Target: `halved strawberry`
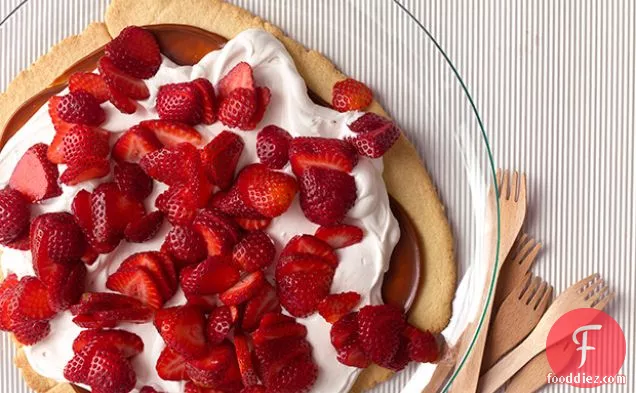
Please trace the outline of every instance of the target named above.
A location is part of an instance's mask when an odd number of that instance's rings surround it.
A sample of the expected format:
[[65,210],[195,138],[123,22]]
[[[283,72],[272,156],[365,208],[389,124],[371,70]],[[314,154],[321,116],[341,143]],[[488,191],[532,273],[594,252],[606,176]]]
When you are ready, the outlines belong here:
[[108,156],[110,149],[108,140],[109,140],[110,133],[102,130],[98,130],[88,126],[80,125],[76,125],[64,136],[62,144],[64,155],[64,162],[76,162],[92,156],[96,157],[105,158]]
[[233,286],[219,295],[219,299],[226,305],[237,305],[246,302],[255,296],[264,286],[266,282],[264,275],[262,271],[256,271],[242,278]]
[[119,161],[139,162],[139,160],[147,154],[158,149],[162,148],[162,145],[152,132],[144,127],[137,125],[122,134],[113,147],[112,152],[112,157]]
[[309,167],[318,167],[332,169],[348,173],[351,172],[358,162],[358,156],[354,148],[348,143],[339,139],[316,137],[299,137],[293,139],[290,144],[289,153],[289,158],[294,174],[299,177],[303,174],[304,170]]
[[97,126],[104,122],[105,118],[105,113],[99,104],[98,100],[88,92],[80,90],[81,91],[71,92],[61,97],[57,105],[57,113],[62,120],[69,123],[89,125],[90,126]]
[[70,264],[74,263],[83,255],[86,244],[81,229],[75,222],[71,214],[65,212],[63,213],[46,213],[41,215],[34,219],[31,228],[31,249],[34,260],[41,258],[47,258],[57,263]]
[[359,311],[357,317],[359,341],[367,357],[376,364],[390,366],[399,348],[403,332],[406,324],[404,314],[399,308],[388,305],[376,305],[372,306],[365,306]]
[[175,351],[188,359],[201,357],[206,354],[207,347],[205,336],[205,318],[199,307],[186,305],[158,310],[155,315],[154,324],[159,333],[167,344]]
[[215,208],[235,218],[243,218],[255,220],[270,220],[261,214],[253,208],[249,206],[241,199],[239,189],[234,185],[229,191],[225,192],[222,191],[215,193],[210,202],[210,206]]
[[105,292],[87,292],[82,294],[79,303],[71,307],[72,315],[89,314],[101,311],[115,310],[135,308],[141,308],[145,306],[137,299],[117,293]]
[[73,342],[72,348],[75,353],[79,353],[91,344],[95,348],[111,349],[120,353],[123,357],[130,358],[135,356],[143,351],[144,347],[144,343],[138,335],[124,330],[112,329],[114,330],[102,330],[93,329],[82,331]]
[[43,280],[47,288],[49,304],[51,308],[57,311],[67,310],[72,305],[77,303],[85,289],[87,273],[87,269],[85,264],[78,262],[70,266],[65,265],[50,272]]
[[158,44],[155,38],[151,32],[142,28],[135,26],[129,26],[122,30],[119,35],[106,45],[105,50],[105,56],[109,58],[120,69],[126,73],[136,78],[146,79],[155,75],[161,64],[162,60]]
[[154,280],[152,272],[144,266],[137,266],[133,268],[120,269],[109,276],[106,282],[106,288],[116,291],[139,300],[144,304],[154,309],[161,308],[166,299],[163,296],[156,281]]
[[153,181],[143,170],[139,165],[127,162],[118,162],[114,168],[114,179],[121,192],[132,198],[142,201],[151,194],[153,187]]
[[121,192],[115,183],[101,183],[93,192],[90,199],[91,205],[91,213],[93,229],[92,235],[98,243],[117,244],[123,237],[124,231],[127,225],[131,222],[140,219],[145,213],[145,209],[142,203],[134,199],[127,196]]
[[216,101],[214,87],[208,79],[203,78],[199,78],[191,82],[198,90],[200,94],[201,100],[202,111],[202,115],[201,119],[203,123],[209,125],[213,124],[216,120]]
[[204,241],[200,234],[189,226],[175,225],[168,233],[166,236],[164,245],[166,251],[183,265],[195,264],[202,261],[207,255]]
[[247,234],[239,243],[234,246],[233,253],[233,259],[235,263],[242,267],[245,272],[253,272],[265,268],[271,264],[275,258],[276,250],[273,242],[267,234],[261,231],[254,231]]
[[347,141],[352,144],[360,155],[372,158],[377,158],[385,154],[393,145],[398,139],[401,133],[398,127],[391,121],[375,114],[371,113],[367,113],[349,125],[349,128],[357,134],[355,137],[347,137]]
[[234,349],[230,343],[224,343],[223,344],[211,347],[203,357],[195,359],[189,360],[186,365],[186,370],[188,375],[192,381],[199,386],[234,392],[239,391],[242,387],[241,377]]
[[223,256],[211,257],[198,264],[185,267],[181,272],[180,277],[180,282],[184,292],[187,294],[208,295],[220,293],[226,291],[239,281],[240,277],[239,271],[231,262],[231,258]]
[[99,257],[99,253],[89,244],[87,244],[86,248],[84,253],[80,259],[83,263],[90,266],[91,265],[96,262],[97,258]]
[[267,393],[267,389],[265,386],[261,385],[250,385],[252,386],[247,386],[239,393]]
[[201,153],[201,157],[205,173],[212,182],[223,190],[227,190],[232,184],[238,162],[244,147],[244,143],[241,137],[236,134],[229,131],[223,131],[204,147]]
[[100,75],[88,72],[75,72],[69,78],[69,89],[71,92],[84,91],[90,94],[100,103],[107,101],[109,97],[109,92],[108,87]]
[[267,108],[271,100],[271,93],[268,87],[256,87],[255,91],[256,93],[256,109],[250,120],[244,128],[241,129],[248,130],[254,130],[262,120],[265,114]]
[[146,385],[141,388],[139,392],[142,393],[164,393],[158,391],[154,388]]
[[236,88],[229,93],[228,96],[223,98],[220,103],[218,113],[218,117],[221,123],[229,127],[233,127],[247,130],[251,125],[251,121],[257,111],[257,97],[254,90],[243,88]]
[[280,339],[288,337],[298,337],[303,338],[307,336],[307,328],[303,325],[294,321],[267,326],[262,325],[254,332],[253,337],[255,345],[261,345],[267,341]]
[[85,181],[104,177],[110,173],[110,162],[105,158],[93,156],[87,156],[69,162],[67,168],[60,177],[60,182],[70,186],[76,185]]
[[231,219],[221,212],[210,209],[205,209],[199,212],[193,224],[194,229],[201,234],[207,246],[208,255],[213,256],[231,253],[233,247],[238,241],[240,234],[238,227],[233,223]]
[[332,104],[333,108],[340,112],[344,112],[363,109],[369,106],[373,100],[373,93],[367,86],[360,82],[351,78],[347,78],[334,84],[332,92]]
[[108,88],[109,90],[109,100],[113,106],[118,109],[121,113],[128,114],[132,114],[136,112],[138,106],[135,100],[130,98],[115,86],[111,84]]
[[266,341],[255,346],[255,355],[257,367],[262,381],[268,387],[272,378],[284,367],[297,359],[306,358],[310,358],[312,348],[305,338],[297,337],[288,337],[280,339]]
[[45,338],[50,333],[50,325],[48,321],[26,321],[22,322],[12,323],[11,330],[15,338],[20,344],[27,345],[33,345]]
[[274,125],[269,125],[265,127],[258,133],[256,146],[257,150],[257,155],[262,163],[273,169],[281,169],[285,166],[289,159],[289,146],[292,139],[291,135],[286,131]]
[[156,109],[160,118],[164,120],[174,121],[192,125],[200,123],[202,115],[202,100],[199,89],[190,82],[177,83],[162,85],[158,90],[156,102]]
[[201,163],[199,152],[194,146],[188,143],[182,143],[172,147],[166,147],[147,154],[140,160],[139,165],[151,178],[169,185],[173,185],[185,183],[192,184],[199,174]]
[[92,390],[97,392],[126,393],[134,388],[136,381],[136,376],[130,361],[115,351],[108,349],[98,347],[90,349],[91,353],[86,379],[78,382],[91,386]]
[[6,247],[18,250],[25,251],[30,249],[30,233],[28,224],[24,231],[20,234],[14,239],[9,241],[5,241],[0,243]]
[[7,243],[16,239],[26,231],[28,232],[30,216],[30,206],[20,192],[7,187],[0,191],[0,242]]
[[295,322],[295,318],[282,314],[278,311],[279,312],[269,312],[263,316],[260,322],[260,327],[271,327],[283,324],[287,324]]
[[238,318],[238,309],[233,306],[220,306],[211,311],[208,320],[206,327],[206,335],[209,345],[217,345],[223,342],[233,328]]
[[[60,142],[65,134],[75,125],[62,120],[58,111],[58,106],[63,96],[54,96],[49,99],[48,104],[48,112],[54,127],[56,131],[56,136],[51,146],[53,148],[56,140]],[[49,158],[54,162],[56,161],[52,158]]]
[[263,230],[268,227],[271,223],[271,219],[267,218],[263,219],[236,218],[235,218],[236,223],[243,229],[247,231]]
[[264,287],[251,299],[246,303],[242,323],[242,329],[249,332],[257,328],[263,316],[268,313],[281,311],[280,303],[277,296],[275,288],[268,283],[266,283]]
[[38,278],[30,276],[24,276],[19,282],[13,290],[13,295],[17,300],[17,313],[26,320],[47,320],[52,318],[57,313],[49,306],[49,302],[47,289],[44,285]]
[[408,324],[405,329],[403,334],[406,338],[408,342],[407,347],[408,355],[409,359],[418,362],[429,363],[438,360],[440,355],[440,349],[435,336],[428,331],[423,331],[409,324]]
[[322,226],[317,229],[315,236],[329,244],[333,249],[338,249],[350,246],[361,242],[363,237],[363,232],[361,228],[353,225],[340,224],[333,226]]
[[258,376],[253,363],[252,356],[251,341],[250,343],[249,337],[241,334],[234,334],[234,345],[242,380],[244,386],[249,387],[258,384],[259,380]]
[[153,238],[157,233],[163,222],[163,213],[159,211],[153,211],[140,218],[135,221],[131,221],[126,227],[124,231],[124,236],[126,240],[130,242],[143,243]]
[[337,360],[341,363],[352,367],[363,368],[370,366],[371,362],[366,355],[362,349],[358,341],[354,341],[354,342],[343,345],[340,349],[337,350]]
[[165,255],[155,251],[148,251],[133,254],[125,259],[120,266],[118,271],[134,270],[135,267],[141,266],[147,269],[161,293],[164,299],[168,300],[173,296],[177,288],[170,275],[164,268],[164,261]]
[[311,254],[293,254],[281,257],[276,265],[275,276],[277,280],[281,280],[286,276],[293,273],[311,272],[326,277],[333,276],[335,270],[333,266],[328,263],[325,259]]
[[357,188],[353,176],[337,170],[318,167],[309,167],[304,170],[299,182],[300,190],[300,204],[304,214],[311,221],[320,225],[335,225],[340,223],[345,217],[350,208],[354,206],[357,196]]
[[138,323],[138,324],[145,323],[152,319],[154,313],[152,309],[143,305],[140,301],[134,298],[117,293],[91,292],[82,294],[78,303],[69,308],[74,317],[73,322],[82,327],[89,328],[98,328],[115,327],[119,322]]
[[237,180],[237,184],[241,198],[246,204],[265,216],[271,218],[282,215],[290,206],[298,190],[298,186],[294,178],[284,173],[275,171],[268,168],[262,164],[253,164],[244,168],[240,173]]
[[174,225],[189,225],[194,219],[196,215],[199,201],[196,194],[189,185],[179,184],[171,187],[158,196],[155,201],[155,205],[157,209],[163,212],[168,221]]
[[168,147],[172,147],[185,142],[195,145],[200,145],[202,142],[202,136],[196,129],[186,124],[174,121],[164,120],[148,120],[140,122],[140,125],[152,131],[158,140],[164,145]]
[[38,143],[30,147],[19,160],[14,169],[9,181],[10,187],[18,191],[30,202],[38,202],[43,200],[61,195],[62,191],[57,182],[59,173],[56,165],[48,160],[47,155],[48,146],[42,143]]
[[187,300],[188,305],[198,306],[203,312],[208,313],[215,309],[218,305],[218,299],[217,295],[200,295],[192,294],[184,292],[184,294]]
[[304,317],[309,315],[316,311],[319,303],[329,294],[333,276],[321,271],[300,271],[281,276],[277,281],[277,290],[281,304],[290,314],[299,317]]
[[358,324],[357,320],[358,312],[351,312],[338,319],[332,326],[330,332],[331,343],[337,351],[343,348],[348,344],[357,342],[358,338]]
[[281,258],[287,256],[297,254],[309,254],[317,256],[323,259],[335,268],[338,264],[338,258],[332,247],[315,236],[311,235],[298,235],[291,238],[281,253]]
[[140,100],[148,98],[150,93],[144,81],[133,77],[120,70],[109,57],[103,56],[98,62],[98,67],[100,74],[107,84],[111,88],[121,92],[126,96],[133,99]]
[[97,253],[107,253],[113,250],[119,242],[119,238],[113,237],[105,242],[101,241],[97,241],[93,234],[94,227],[93,224],[91,204],[91,193],[85,190],[80,190],[76,195],[71,205],[71,209],[75,220],[82,229],[91,249]]
[[245,62],[240,62],[227,73],[218,83],[218,95],[220,100],[230,95],[230,92],[238,88],[244,88],[252,90],[255,88],[254,83],[252,66]]
[[333,323],[349,312],[359,304],[361,298],[360,294],[353,292],[343,292],[345,293],[333,294],[328,295],[318,306],[318,310],[321,316],[329,323]]
[[155,367],[159,377],[165,380],[176,381],[188,380],[186,369],[186,359],[181,355],[170,347],[166,346],[162,351],[158,359]]
[[265,379],[265,384],[269,390],[282,393],[301,392],[309,391],[315,382],[318,374],[318,369],[316,365],[313,361],[310,355],[302,354],[290,359],[283,363],[279,363],[275,368],[271,366]]

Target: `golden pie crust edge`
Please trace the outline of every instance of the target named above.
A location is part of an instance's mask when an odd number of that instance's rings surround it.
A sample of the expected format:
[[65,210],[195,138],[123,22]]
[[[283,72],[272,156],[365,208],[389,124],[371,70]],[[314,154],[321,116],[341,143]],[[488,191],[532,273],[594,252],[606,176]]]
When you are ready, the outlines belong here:
[[[273,34],[285,45],[309,88],[327,102],[331,101],[332,86],[338,81],[346,78],[329,59],[318,52],[307,49],[284,33],[277,27],[239,7],[219,0],[113,0],[106,13],[106,23],[93,23],[81,34],[67,38],[56,45],[26,70],[19,74],[0,97],[0,130],[4,127],[13,112],[28,99],[52,83],[58,76],[75,63],[109,41],[127,26],[172,23],[196,26],[230,39],[248,28],[261,28]],[[447,325],[451,315],[451,306],[455,291],[457,278],[453,236],[444,209],[432,180],[412,144],[403,135],[394,146],[384,157],[384,179],[389,193],[402,205],[409,215],[419,236],[422,252],[422,269],[423,275],[417,297],[410,311],[410,322],[423,329],[439,332]],[[76,393],[75,389],[69,384],[57,383],[38,374],[31,368],[23,351],[19,348],[15,361],[28,385],[37,392],[58,393]],[[373,365],[361,372],[349,393],[359,393],[387,380],[394,374],[390,371]],[[368,110],[387,116],[385,112],[375,100]]]

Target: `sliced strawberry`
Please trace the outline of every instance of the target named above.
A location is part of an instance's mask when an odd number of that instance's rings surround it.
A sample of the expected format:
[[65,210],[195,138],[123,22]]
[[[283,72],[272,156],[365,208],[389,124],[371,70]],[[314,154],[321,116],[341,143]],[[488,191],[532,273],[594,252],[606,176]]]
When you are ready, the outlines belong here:
[[220,256],[208,258],[199,264],[185,267],[180,274],[180,280],[183,290],[186,294],[207,295],[216,294],[226,291],[239,281],[240,277],[239,271],[231,262],[230,257]]
[[145,127],[153,132],[158,140],[164,145],[168,147],[172,147],[185,142],[195,145],[200,145],[202,142],[202,136],[196,129],[188,125],[174,121],[162,120],[147,120],[140,122],[141,126]]
[[247,386],[239,393],[267,393],[267,389],[265,386],[261,385],[250,385],[252,386]]
[[352,144],[360,155],[372,158],[378,158],[385,154],[393,145],[398,139],[401,133],[398,127],[391,121],[372,113],[367,113],[348,126],[351,130],[358,134],[354,137],[348,137],[347,141]]
[[356,226],[344,224],[341,224],[327,227],[322,226],[317,229],[315,236],[329,244],[333,249],[338,249],[350,246],[361,242],[363,237],[363,233],[362,229]]
[[169,273],[164,270],[164,255],[159,252],[153,251],[147,251],[134,254],[126,258],[119,267],[119,271],[125,271],[129,269],[134,270],[135,267],[141,266],[147,269],[161,293],[164,299],[168,300],[173,296],[176,290],[176,286]]
[[233,223],[231,219],[221,212],[210,209],[206,209],[199,212],[193,224],[194,229],[201,234],[207,246],[208,255],[213,256],[231,253],[234,246],[238,241],[240,234],[238,227]]
[[160,118],[166,120],[179,122],[191,125],[195,125],[201,122],[202,112],[202,98],[199,89],[193,84],[189,82],[182,82],[184,83],[167,84],[160,87],[158,91],[156,103],[156,109]]
[[286,276],[295,273],[311,272],[322,277],[333,277],[335,269],[324,259],[314,255],[308,254],[295,254],[291,255],[287,255],[280,258],[276,267],[275,274],[276,280],[281,280]]
[[350,208],[354,206],[357,196],[357,190],[354,178],[350,175],[346,173],[331,169],[316,167],[310,167],[305,169],[299,181],[300,189],[300,204],[304,214],[311,221],[320,225],[332,225],[339,224],[345,217]]
[[410,361],[409,357],[408,344],[408,340],[404,337],[402,337],[395,355],[393,357],[388,363],[384,364],[384,367],[395,372],[398,372],[402,370],[407,366]]
[[109,276],[106,282],[106,288],[116,291],[139,300],[144,304],[154,309],[161,308],[166,299],[162,295],[161,291],[153,278],[152,272],[144,266],[137,266],[137,267],[126,269],[120,269]]
[[220,306],[211,311],[208,320],[206,327],[206,335],[209,345],[217,345],[223,342],[233,328],[238,318],[238,309],[233,306]]
[[43,200],[61,195],[62,191],[57,183],[57,179],[59,174],[57,166],[48,160],[47,155],[48,145],[41,143],[32,146],[25,152],[16,165],[9,181],[10,187],[18,191],[30,202],[38,202]]
[[267,327],[271,327],[283,324],[287,324],[295,322],[295,318],[285,315],[284,315],[279,312],[270,312],[265,314],[260,321],[260,327],[262,328]]
[[246,304],[242,322],[242,329],[249,332],[257,328],[262,318],[268,313],[277,312],[281,311],[280,303],[277,296],[276,291],[269,283],[266,283],[264,287],[251,299]]
[[64,123],[69,126],[63,131],[57,131],[47,151],[47,157],[49,161],[55,164],[59,164],[64,162],[63,140],[65,136],[70,130],[74,125],[70,123]]
[[230,343],[224,343],[217,346],[211,347],[203,357],[195,359],[189,360],[186,365],[187,374],[194,383],[203,387],[218,389],[222,391],[239,391],[242,387],[240,372],[234,349]]
[[110,173],[110,162],[105,158],[93,156],[87,156],[69,162],[68,167],[62,174],[59,181],[69,186],[73,186],[86,181],[94,179],[102,178]]
[[201,357],[206,354],[205,323],[205,317],[199,308],[195,306],[179,306],[158,310],[155,315],[154,324],[160,334],[168,346],[169,346],[175,351],[188,359]]
[[364,109],[372,103],[373,99],[373,93],[367,86],[360,82],[350,78],[338,82],[333,86],[332,95],[332,104],[333,108],[340,112],[344,112]]
[[358,324],[357,320],[358,312],[352,312],[345,315],[339,319],[332,325],[330,333],[331,341],[332,345],[338,350],[342,349],[347,345],[358,341]]
[[241,199],[249,206],[253,208],[261,214],[267,217],[272,218],[282,215],[290,206],[297,192],[298,187],[295,179],[285,173],[273,171],[262,164],[253,164],[244,168],[238,176],[237,183]]
[[192,189],[186,185],[173,185],[163,193],[159,195],[155,201],[155,205],[157,209],[163,212],[168,221],[174,225],[188,225],[193,221],[197,212],[198,202],[198,197]]
[[114,236],[106,242],[97,241],[93,234],[94,227],[93,224],[91,204],[91,193],[85,190],[80,190],[76,195],[72,203],[71,207],[75,220],[82,229],[90,247],[86,248],[90,248],[97,253],[107,253],[113,250],[119,242],[119,239]]
[[143,351],[144,347],[144,343],[138,335],[124,330],[102,330],[93,329],[82,331],[76,338],[73,343],[73,351],[78,354],[91,344],[95,348],[111,349],[120,353],[123,357],[130,358],[135,356]]
[[143,243],[153,238],[157,233],[163,222],[163,213],[159,211],[153,211],[135,221],[130,222],[126,227],[124,231],[124,236],[126,240],[130,242]]
[[115,86],[111,84],[108,88],[109,90],[109,100],[113,106],[118,109],[121,113],[128,114],[134,114],[137,110],[137,105],[136,101],[130,98]]
[[122,393],[127,393],[135,387],[136,381],[136,376],[130,361],[117,352],[107,348],[92,348],[92,354],[88,368],[86,379],[80,382],[91,386],[93,391],[99,392]]
[[353,292],[346,292],[342,293],[328,295],[318,306],[318,310],[320,314],[328,323],[333,323],[348,313],[359,304],[361,298],[360,294]]
[[23,232],[14,239],[10,241],[0,242],[4,246],[9,248],[18,250],[25,251],[30,249],[30,233],[28,223],[27,226]]
[[172,147],[166,147],[147,154],[142,158],[139,164],[144,171],[151,177],[156,180],[169,185],[174,185],[182,183],[187,183],[191,184],[198,175],[201,166],[201,162],[198,150],[192,145],[188,143],[182,143]]
[[338,139],[315,137],[299,137],[292,140],[290,144],[289,153],[289,158],[294,173],[300,178],[306,168],[313,167],[327,168],[349,173],[358,164],[358,156],[355,150],[350,144],[342,140]]
[[167,252],[183,265],[195,264],[202,261],[207,255],[205,244],[202,238],[197,231],[193,230],[190,226],[183,226],[175,225],[168,233],[165,240],[165,245]]
[[253,208],[246,205],[246,203],[241,199],[239,189],[234,185],[228,192],[217,192],[212,198],[209,205],[233,217],[244,218],[255,220],[269,220]]
[[226,191],[232,184],[238,162],[244,147],[244,143],[241,137],[236,134],[229,131],[223,131],[207,144],[201,153],[202,162],[206,173],[209,179],[220,188]]
[[112,152],[112,157],[119,161],[139,162],[139,160],[147,154],[158,149],[162,148],[162,145],[153,133],[144,127],[140,126],[134,126],[121,135],[113,147]]
[[320,271],[315,272],[311,271],[304,271],[302,272],[295,272],[281,277],[277,282],[277,290],[282,306],[292,315],[299,317],[304,317],[309,315],[316,311],[318,305],[329,293],[333,276]]
[[307,392],[311,389],[317,378],[318,368],[309,355],[301,355],[289,361],[277,372],[271,373],[266,385],[270,390],[282,393],[303,392]]
[[110,133],[102,131],[97,131],[90,126],[76,125],[64,136],[63,141],[64,162],[75,162],[93,156],[103,158],[108,156],[110,149],[108,141]]
[[287,337],[281,339],[273,340],[262,343],[255,346],[256,363],[262,381],[268,386],[272,377],[276,374],[284,367],[296,359],[311,357],[311,346],[304,338],[296,337]]
[[142,203],[134,199],[127,196],[121,192],[115,183],[101,183],[93,192],[90,199],[91,205],[91,213],[93,229],[93,236],[97,242],[111,244],[116,244],[123,238],[123,234],[126,227],[130,222],[138,220],[146,213]]
[[256,87],[256,110],[247,125],[242,129],[247,130],[254,130],[262,120],[265,114],[267,108],[271,100],[271,93],[268,87]]
[[270,326],[260,326],[253,335],[253,340],[256,345],[260,345],[266,342],[266,341],[275,340],[288,337],[298,337],[303,338],[307,336],[307,328],[303,325],[294,321],[286,323],[281,323]]
[[106,45],[105,50],[105,56],[112,60],[115,66],[135,78],[147,79],[155,75],[161,65],[162,61],[158,44],[155,38],[151,32],[142,28],[135,26],[129,26],[122,30],[118,36]]
[[253,272],[267,267],[273,262],[276,252],[274,244],[270,237],[265,233],[261,231],[254,231],[247,234],[233,249],[233,259],[235,263],[242,267],[245,272]]
[[243,88],[238,88],[231,91],[226,98],[225,96],[220,103],[218,113],[218,117],[221,123],[229,127],[239,128],[244,130],[251,126],[251,120],[257,111],[257,98],[254,90]]
[[80,259],[83,263],[90,266],[91,265],[96,262],[97,258],[99,257],[99,253],[89,244],[87,244],[86,248],[84,253]]
[[0,191],[0,243],[6,243],[10,242],[21,236],[29,228],[30,212],[30,207],[28,203],[21,193],[10,188],[5,188]]
[[150,93],[144,81],[130,76],[118,69],[110,58],[103,56],[98,63],[98,67],[100,74],[110,88],[119,91],[129,98],[140,100],[148,98]]
[[186,359],[168,346],[166,346],[161,353],[158,359],[155,367],[158,374],[163,380],[178,381],[186,380],[188,379],[186,371]]
[[197,306],[205,312],[208,313],[215,309],[218,305],[218,299],[217,295],[200,295],[192,294],[184,292],[184,294],[187,300],[187,304],[190,305]]
[[75,317],[72,321],[79,326],[86,328],[111,328],[116,326],[120,322],[124,322],[142,324],[151,320],[154,314],[153,310],[145,306],[138,300],[131,297],[115,293],[84,293],[81,297],[78,303],[70,308],[72,313]]
[[389,366],[397,352],[400,345],[402,334],[406,324],[404,315],[400,309],[396,307],[388,305],[378,305],[376,306],[365,306],[359,311],[357,316],[359,340],[362,347],[368,358],[375,363],[381,366],[385,365]]
[[236,223],[244,230],[249,231],[262,230],[268,227],[271,223],[271,219],[265,218],[267,219],[259,219],[239,218],[235,218]]
[[264,286],[266,282],[264,275],[262,271],[256,271],[242,278],[232,287],[221,294],[220,294],[219,298],[225,305],[237,305],[246,302],[255,296]]
[[75,222],[72,215],[68,213],[47,213],[39,216],[34,220],[31,226],[31,250],[34,259],[43,258],[47,258],[58,263],[75,263],[83,254],[86,246],[83,234],[80,228]]
[[71,359],[65,366],[63,372],[64,378],[70,382],[79,383],[85,381],[87,377],[92,354],[94,353],[94,349],[92,347],[88,347],[83,349],[80,353],[75,354]]
[[20,344],[27,345],[33,345],[45,338],[50,333],[50,325],[48,321],[26,321],[12,324],[11,330],[15,338]]
[[440,349],[435,336],[428,331],[423,331],[409,324],[406,327],[403,333],[408,342],[407,347],[408,355],[409,359],[417,362],[428,363],[438,360],[440,355]]
[[60,268],[53,270],[43,281],[47,287],[49,304],[51,308],[57,311],[62,311],[67,309],[72,305],[78,302],[86,286],[87,268],[83,263],[76,263],[70,266],[65,265]]
[[289,146],[292,139],[291,135],[286,131],[274,125],[269,125],[265,127],[258,133],[256,146],[257,150],[257,155],[262,163],[273,169],[282,169],[287,163],[289,159]]
[[76,72],[69,77],[69,90],[72,92],[84,91],[90,94],[100,103],[107,101],[109,97],[108,87],[100,75],[88,72]]
[[363,368],[370,366],[371,362],[367,357],[359,343],[356,340],[355,342],[346,344],[341,348],[337,350],[337,360],[341,363],[352,367]]
[[78,91],[76,92],[71,92],[64,96],[62,96],[57,105],[57,113],[62,120],[68,123],[81,124],[92,126],[97,126],[104,122],[105,118],[105,111],[100,107],[99,102],[96,98],[86,91]]
[[146,385],[141,388],[139,392],[142,393],[164,393],[158,391],[154,388]]
[[222,99],[229,96],[230,92],[238,88],[243,88],[251,90],[255,90],[252,67],[247,62],[240,62],[219,81],[218,87],[219,99]]
[[143,304],[138,300],[129,296],[123,295],[118,293],[102,292],[85,292],[81,297],[78,304],[77,304],[70,308],[73,315],[89,314],[101,311],[118,310],[136,308],[144,308]]
[[38,278],[30,276],[26,276],[22,278],[13,291],[13,295],[17,300],[17,310],[22,317],[26,320],[46,320],[50,319],[57,313],[49,306],[49,302],[47,289],[44,285]]
[[5,280],[0,281],[0,298],[5,294],[15,289],[19,281],[17,275],[14,273],[10,273],[3,279]]
[[[51,146],[53,149],[56,140],[60,142],[60,145],[63,137],[74,125],[74,124],[66,122],[62,120],[58,111],[58,106],[61,100],[62,100],[62,96],[54,96],[49,99],[48,104],[48,112],[52,122],[56,131],[56,136]],[[54,162],[56,162],[53,158],[49,158]],[[58,152],[60,154],[62,153]]]
[[243,384],[243,385],[247,387],[258,384],[259,380],[252,359],[252,354],[251,343],[248,336],[240,334],[234,334],[234,345]]
[[161,252],[157,252],[155,255],[159,260],[162,266],[162,269],[167,279],[172,287],[176,288],[178,284],[178,278],[175,263],[171,257],[167,253]]
[[114,166],[114,178],[117,185],[121,192],[132,198],[142,201],[152,193],[153,187],[153,181],[142,169],[139,165],[127,162],[121,162]]
[[281,258],[287,256],[297,254],[311,254],[322,258],[335,268],[338,266],[338,258],[332,247],[315,236],[309,235],[298,235],[291,238],[281,253]]
[[201,98],[202,114],[201,119],[203,123],[209,125],[213,124],[216,120],[216,99],[215,94],[214,87],[208,79],[203,78],[199,78],[191,82],[198,90]]

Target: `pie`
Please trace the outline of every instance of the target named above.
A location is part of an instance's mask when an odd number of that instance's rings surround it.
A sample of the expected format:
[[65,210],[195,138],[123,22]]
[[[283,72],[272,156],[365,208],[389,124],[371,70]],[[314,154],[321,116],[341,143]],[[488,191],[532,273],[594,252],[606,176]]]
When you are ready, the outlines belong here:
[[[370,88],[341,74],[326,58],[283,35],[278,29],[234,5],[207,0],[189,2],[113,0],[103,24],[91,24],[82,35],[65,39],[15,80],[0,98],[0,124],[6,144],[0,157],[0,181],[8,186],[0,192],[0,238],[4,279],[0,292],[1,328],[12,332],[22,346],[15,360],[30,386],[38,392],[75,390],[66,380],[98,392],[305,392],[359,392],[385,380],[412,361],[435,361],[440,353],[434,335],[447,326],[456,282],[452,235],[437,193],[415,150],[374,100]],[[407,212],[419,241],[421,280],[407,320],[402,308],[382,304],[382,279],[399,237],[398,223],[391,210],[388,194]],[[167,41],[159,26],[170,32],[205,30],[216,49],[185,66],[173,62],[189,43]],[[61,80],[65,84],[40,107],[30,99]]]

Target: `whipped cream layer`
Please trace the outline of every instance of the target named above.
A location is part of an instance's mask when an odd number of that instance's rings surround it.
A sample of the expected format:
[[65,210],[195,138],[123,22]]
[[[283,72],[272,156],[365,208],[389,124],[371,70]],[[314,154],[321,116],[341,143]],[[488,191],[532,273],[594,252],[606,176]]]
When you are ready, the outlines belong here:
[[[122,114],[109,103],[102,104],[108,117],[102,128],[114,134],[111,144],[127,129],[143,120],[159,118],[154,107],[158,87],[168,83],[184,82],[203,77],[215,84],[239,62],[244,61],[253,66],[256,85],[270,88],[272,96],[264,118],[255,131],[231,130],[240,135],[246,144],[238,168],[259,161],[256,152],[256,139],[259,129],[271,123],[285,129],[293,136],[316,136],[342,138],[352,133],[346,126],[361,116],[360,112],[340,113],[313,103],[308,95],[306,86],[284,46],[273,35],[261,30],[246,30],[230,41],[221,49],[210,53],[194,66],[178,66],[165,57],[157,74],[146,82],[151,93],[149,99],[139,102],[137,113],[130,115]],[[382,177],[382,160],[361,157],[353,172],[357,188],[357,202],[348,214],[348,221],[364,229],[363,242],[337,251],[340,260],[330,292],[355,291],[362,295],[361,305],[382,303],[381,288],[384,274],[388,268],[390,257],[399,237],[398,224],[390,209],[388,195]],[[298,320],[307,327],[314,358],[319,368],[318,378],[311,393],[334,393],[347,392],[361,370],[340,364],[330,341],[330,325],[318,314]],[[36,345],[24,348],[32,368],[43,376],[64,382],[63,367],[73,357],[72,342],[82,329],[72,323],[72,316],[69,311],[58,314],[51,322],[51,334]],[[165,345],[152,323],[138,325],[123,323],[118,327],[136,333],[144,342],[144,351],[132,359],[137,376],[137,390],[146,385],[168,393],[179,393],[183,391],[184,382],[164,381],[156,373],[155,364]],[[53,125],[44,105],[6,145],[0,155],[0,187],[7,185],[15,165],[28,148],[37,142],[50,143],[54,135]],[[171,225],[166,222],[154,239],[141,244],[122,241],[114,252],[102,256],[90,267],[86,285],[86,291],[110,291],[104,286],[108,275],[113,273],[127,256],[141,251],[158,250]],[[304,218],[297,197],[288,211],[273,221],[266,231],[276,243],[278,251],[296,234],[314,234],[318,226]],[[32,216],[48,212],[69,211],[74,196],[81,189],[93,190],[97,185],[111,179],[102,178],[73,187],[63,186],[63,195],[32,206]],[[19,276],[34,275],[30,253],[2,247],[1,265],[5,275],[13,271]],[[217,122],[210,126],[202,125],[196,126],[207,143],[227,127]],[[153,211],[155,198],[167,188],[155,181],[153,193],[146,201],[146,211]],[[172,306],[186,303],[180,289],[165,306]],[[284,171],[292,173],[288,164]],[[60,173],[66,168],[60,164]]]

